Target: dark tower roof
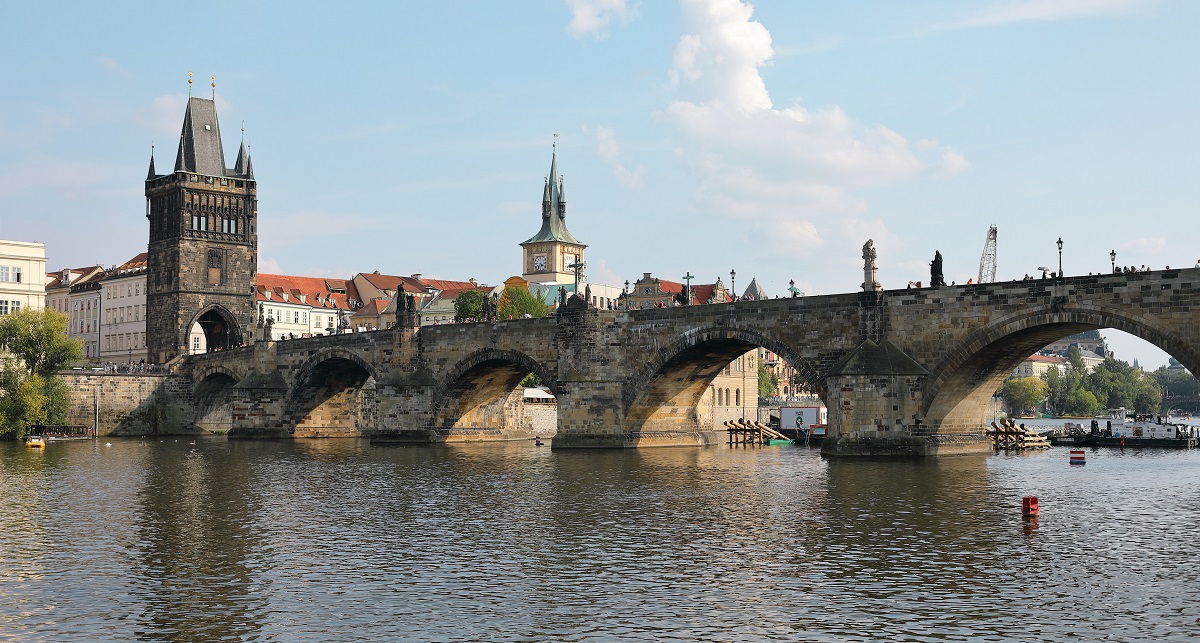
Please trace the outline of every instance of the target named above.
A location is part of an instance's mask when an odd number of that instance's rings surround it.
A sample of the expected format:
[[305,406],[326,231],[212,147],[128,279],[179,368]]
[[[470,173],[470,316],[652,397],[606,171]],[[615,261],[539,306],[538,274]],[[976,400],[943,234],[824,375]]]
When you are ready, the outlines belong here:
[[249,179],[253,179],[253,173],[251,161],[247,147],[243,141],[240,146],[236,162],[232,172],[235,175],[244,177]]
[[190,97],[184,119],[179,147],[174,171],[194,172],[198,174],[219,177],[227,176],[215,104],[214,100]]
[[552,152],[552,162],[549,177],[544,188],[542,210],[542,226],[536,235],[521,244],[522,245],[541,242],[562,242],[584,246],[568,231],[565,221],[566,201],[563,181],[559,178],[557,169],[556,152]]
[[155,170],[154,159],[153,151],[152,150],[147,177],[147,182],[158,177]]

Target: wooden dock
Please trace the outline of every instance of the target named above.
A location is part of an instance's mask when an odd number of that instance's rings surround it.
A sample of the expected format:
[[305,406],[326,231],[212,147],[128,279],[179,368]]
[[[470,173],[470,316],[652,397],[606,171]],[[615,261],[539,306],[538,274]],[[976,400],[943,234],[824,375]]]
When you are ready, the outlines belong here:
[[729,445],[759,445],[770,444],[772,440],[787,440],[790,444],[794,441],[776,430],[757,421],[750,421],[743,418],[724,422],[729,436]]
[[992,438],[994,450],[1001,451],[1050,448],[1047,438],[1028,428],[1023,425],[1017,426],[1010,420],[1005,418],[1000,420],[999,426],[994,420],[989,428],[985,429],[985,433]]

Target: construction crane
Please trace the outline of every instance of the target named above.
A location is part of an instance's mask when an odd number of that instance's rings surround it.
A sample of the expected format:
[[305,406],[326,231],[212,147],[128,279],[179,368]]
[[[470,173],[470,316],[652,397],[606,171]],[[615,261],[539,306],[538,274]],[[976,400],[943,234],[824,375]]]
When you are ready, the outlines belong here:
[[979,266],[978,283],[989,283],[995,281],[997,265],[997,226],[993,224],[989,228],[985,244]]

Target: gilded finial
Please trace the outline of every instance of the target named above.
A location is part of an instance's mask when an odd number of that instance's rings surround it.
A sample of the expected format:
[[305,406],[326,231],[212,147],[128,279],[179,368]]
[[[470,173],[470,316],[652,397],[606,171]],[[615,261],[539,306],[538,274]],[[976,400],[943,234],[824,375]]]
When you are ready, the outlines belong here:
[[188,74],[188,79],[189,99],[192,93],[193,79],[193,73],[189,71]]
[[215,75],[212,76],[210,76],[212,91],[212,97],[215,102]]

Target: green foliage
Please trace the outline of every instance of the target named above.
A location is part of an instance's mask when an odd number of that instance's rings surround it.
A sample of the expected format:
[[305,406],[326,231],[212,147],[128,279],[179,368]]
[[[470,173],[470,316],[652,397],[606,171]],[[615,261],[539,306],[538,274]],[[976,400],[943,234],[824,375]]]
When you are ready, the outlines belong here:
[[759,397],[767,397],[773,395],[777,389],[779,382],[779,378],[772,370],[768,368],[764,360],[759,359],[757,371],[758,391]]
[[1066,403],[1068,415],[1079,416],[1096,416],[1103,410],[1102,406],[1097,400],[1093,393],[1083,388],[1077,388],[1070,391],[1066,397]]
[[540,301],[524,288],[505,288],[498,302],[499,319],[518,319],[528,314],[532,317],[545,317],[549,312],[549,307]]
[[542,382],[539,376],[534,373],[529,373],[520,381],[519,385],[526,388],[534,388],[541,386]]
[[468,290],[460,293],[454,300],[455,322],[461,322],[467,319],[483,319],[484,300],[488,294],[480,290]]
[[68,317],[51,309],[35,310],[24,309],[0,318],[0,347],[5,353],[0,370],[0,438],[18,438],[24,435],[27,425],[40,423],[61,424],[65,419],[69,404],[69,392],[65,383],[54,376],[57,371],[82,358],[82,343],[66,337]]
[[1068,350],[1068,360],[1072,365],[1061,375],[1056,367],[1051,367],[1044,376],[1051,408],[1057,416],[1093,416],[1107,408],[1117,408],[1124,407],[1138,413],[1156,413],[1161,403],[1161,391],[1157,380],[1121,360],[1108,358],[1091,373],[1085,373],[1078,349]]
[[1007,380],[1002,387],[1001,396],[1007,407],[1010,415],[1023,415],[1035,410],[1039,403],[1046,398],[1049,392],[1049,385],[1041,379],[1036,377],[1021,377]]
[[4,395],[0,399],[0,439],[18,439],[25,434],[27,426],[35,424],[62,424],[65,420],[69,404],[68,390],[65,383],[53,376],[45,377],[38,375],[23,377],[16,376],[12,370],[7,369],[1,378],[5,385]]
[[67,338],[68,317],[52,309],[46,308],[41,310],[23,309],[14,313],[0,317],[0,347],[18,359],[29,375],[49,376],[83,357],[81,341]]

